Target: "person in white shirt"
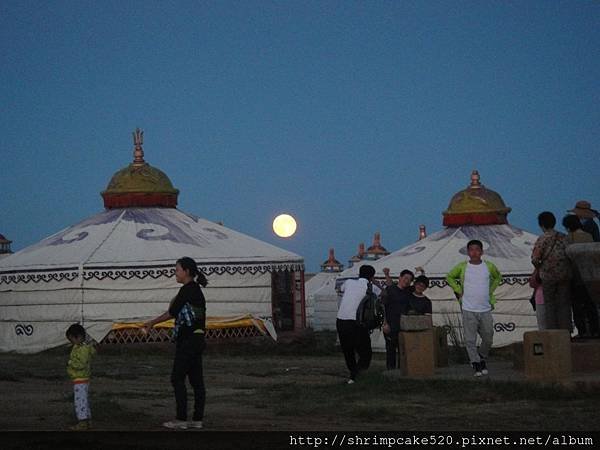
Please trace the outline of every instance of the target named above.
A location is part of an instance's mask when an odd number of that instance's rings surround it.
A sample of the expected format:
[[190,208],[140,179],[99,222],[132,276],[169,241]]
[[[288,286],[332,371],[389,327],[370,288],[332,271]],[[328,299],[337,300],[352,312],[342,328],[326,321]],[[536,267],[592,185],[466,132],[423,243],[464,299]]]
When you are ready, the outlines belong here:
[[[359,270],[359,279],[347,279],[340,287],[342,295],[337,315],[336,326],[340,343],[345,359],[346,365],[350,373],[348,384],[353,384],[359,372],[368,369],[372,356],[372,352],[369,329],[359,326],[356,318],[357,308],[367,292],[368,283],[373,283],[375,269],[369,265],[362,265]],[[381,289],[374,283],[371,290],[377,295],[381,295]],[[355,358],[358,353],[358,360]]]
[[[463,326],[465,343],[470,362],[474,370],[474,375],[478,377],[488,373],[486,361],[493,342],[493,322],[492,311],[496,302],[494,292],[500,283],[502,277],[495,265],[489,261],[482,261],[483,247],[482,241],[476,240],[470,240],[467,245],[469,260],[459,263],[448,273],[446,280],[449,286],[454,290],[462,309]],[[476,343],[478,334],[482,341],[478,350]]]

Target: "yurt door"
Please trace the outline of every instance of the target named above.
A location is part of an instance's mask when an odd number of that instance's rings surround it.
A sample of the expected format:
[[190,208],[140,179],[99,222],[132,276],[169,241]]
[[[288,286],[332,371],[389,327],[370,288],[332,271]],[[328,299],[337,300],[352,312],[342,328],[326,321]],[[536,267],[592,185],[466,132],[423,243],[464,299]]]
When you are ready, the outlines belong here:
[[273,321],[277,331],[290,331],[294,330],[294,293],[293,272],[283,271],[272,273],[272,305]]

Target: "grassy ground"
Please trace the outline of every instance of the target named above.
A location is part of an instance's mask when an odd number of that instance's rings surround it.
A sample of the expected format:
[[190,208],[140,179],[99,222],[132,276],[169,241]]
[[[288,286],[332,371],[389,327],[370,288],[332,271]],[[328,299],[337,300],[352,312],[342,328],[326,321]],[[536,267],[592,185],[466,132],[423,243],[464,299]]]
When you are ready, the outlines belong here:
[[[375,354],[371,369],[354,385],[345,385],[346,372],[341,353],[334,347],[334,336],[325,332],[280,345],[263,339],[227,345],[209,344],[204,361],[207,396],[205,426],[208,430],[469,430],[600,430],[597,409],[600,398],[600,391],[488,379],[474,379],[470,376],[460,379],[414,379],[384,376],[385,363],[383,354]],[[161,430],[160,424],[174,416],[174,401],[169,381],[173,350],[170,344],[103,346],[94,362],[91,394],[94,428],[101,430]],[[64,430],[74,423],[71,386],[66,378],[65,369],[69,348],[63,347],[34,355],[0,354],[0,430]]]

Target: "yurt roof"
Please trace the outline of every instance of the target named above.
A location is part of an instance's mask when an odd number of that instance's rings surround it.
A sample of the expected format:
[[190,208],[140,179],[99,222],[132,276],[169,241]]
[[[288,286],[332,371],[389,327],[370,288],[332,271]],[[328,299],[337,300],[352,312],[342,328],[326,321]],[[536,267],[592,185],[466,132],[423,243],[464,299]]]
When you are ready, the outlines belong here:
[[18,252],[0,262],[0,272],[46,270],[85,267],[126,267],[171,265],[182,256],[192,257],[202,266],[230,266],[261,265],[261,271],[279,270],[303,264],[302,257],[207,220],[185,213],[174,208],[123,208],[104,211]]
[[343,265],[335,257],[335,252],[333,247],[329,249],[328,259],[321,264],[322,271],[327,272],[335,272],[340,273],[343,269]]
[[[483,259],[487,259],[494,263],[504,276],[530,274],[533,269],[530,261],[531,251],[538,236],[507,224],[504,225],[476,225],[446,228],[412,244],[396,251],[387,256],[376,261],[364,261],[376,269],[378,276],[382,276],[384,267],[390,268],[391,276],[398,276],[401,271],[405,269],[414,271],[416,267],[422,267],[428,277],[445,277],[448,271],[457,263],[467,260],[466,245],[469,240],[477,239],[483,242],[484,248]],[[346,270],[340,274],[342,278],[357,276],[360,264]]]
[[341,272],[320,272],[315,274],[312,278],[305,283],[305,291],[307,298],[315,293],[325,286],[333,281],[340,276]]

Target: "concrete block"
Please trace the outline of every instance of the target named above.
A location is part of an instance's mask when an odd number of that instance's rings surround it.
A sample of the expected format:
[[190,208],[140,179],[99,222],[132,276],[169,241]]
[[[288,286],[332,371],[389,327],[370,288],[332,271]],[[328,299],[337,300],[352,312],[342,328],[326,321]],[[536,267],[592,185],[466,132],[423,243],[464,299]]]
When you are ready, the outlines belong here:
[[400,331],[419,331],[429,329],[433,327],[432,320],[432,315],[402,315],[400,318]]
[[530,380],[550,382],[560,382],[568,380],[571,376],[572,372],[572,360],[570,335],[567,330],[542,330],[540,331],[532,331],[524,333],[523,350],[525,374],[526,378]]
[[410,376],[430,376],[434,374],[435,363],[434,356],[434,334],[432,329],[409,332],[400,331],[399,335],[399,364],[402,375]]

